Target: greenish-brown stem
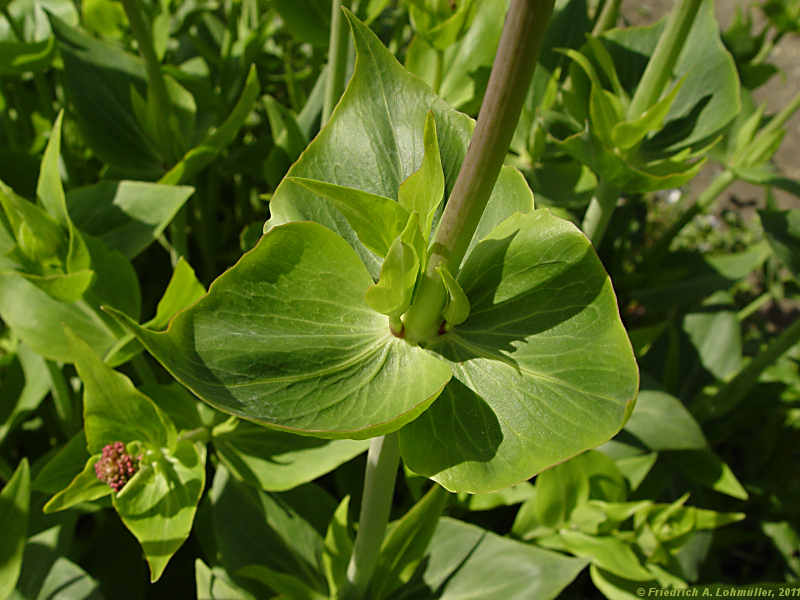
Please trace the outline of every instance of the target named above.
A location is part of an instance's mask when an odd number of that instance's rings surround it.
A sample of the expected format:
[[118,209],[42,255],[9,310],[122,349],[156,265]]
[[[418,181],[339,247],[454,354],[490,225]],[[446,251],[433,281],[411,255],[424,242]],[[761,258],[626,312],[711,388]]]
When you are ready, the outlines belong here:
[[426,271],[421,278],[414,302],[404,318],[406,339],[414,344],[434,337],[439,329],[446,293],[441,279],[435,270],[441,265],[446,265],[451,273],[457,273],[465,253],[479,222],[506,156],[531,81],[546,27],[553,9],[554,0],[512,0],[506,19],[487,88],[469,147],[437,229]]
[[670,15],[665,28],[649,61],[637,88],[628,110],[627,116],[629,120],[638,118],[650,107],[658,101],[672,77],[673,71],[701,5],[706,0],[681,0]]

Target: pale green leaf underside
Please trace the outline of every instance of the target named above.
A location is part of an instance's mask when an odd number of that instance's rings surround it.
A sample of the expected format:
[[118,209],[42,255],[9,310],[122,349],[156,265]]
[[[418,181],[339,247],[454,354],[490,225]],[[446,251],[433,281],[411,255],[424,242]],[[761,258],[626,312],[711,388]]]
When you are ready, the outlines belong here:
[[372,280],[362,262],[344,240],[318,223],[290,223],[271,230],[256,247],[213,283],[207,296],[174,319],[166,333],[151,332],[115,312],[157,359],[178,379],[208,403],[225,412],[288,431],[322,437],[365,438],[396,430],[428,407],[450,378],[449,365],[425,351],[390,335],[387,318],[369,309],[363,298]]
[[620,320],[610,280],[586,238],[575,227],[543,210],[511,217],[475,247],[458,278],[473,308],[468,319],[443,338],[443,343],[434,348],[452,363],[454,378],[430,409],[400,432],[401,453],[408,466],[416,472],[429,476],[450,490],[480,492],[506,487],[609,439],[622,427],[633,407],[638,385],[638,372],[630,344]]

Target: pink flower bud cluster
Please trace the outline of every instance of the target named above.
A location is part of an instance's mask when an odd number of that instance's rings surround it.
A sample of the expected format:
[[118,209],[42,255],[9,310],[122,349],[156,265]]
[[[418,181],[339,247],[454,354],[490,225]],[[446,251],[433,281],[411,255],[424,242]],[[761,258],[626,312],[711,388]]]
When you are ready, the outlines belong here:
[[124,445],[120,440],[104,447],[102,451],[102,456],[95,464],[95,471],[98,479],[106,483],[115,491],[119,491],[133,476],[138,470],[141,457],[134,458],[127,453]]

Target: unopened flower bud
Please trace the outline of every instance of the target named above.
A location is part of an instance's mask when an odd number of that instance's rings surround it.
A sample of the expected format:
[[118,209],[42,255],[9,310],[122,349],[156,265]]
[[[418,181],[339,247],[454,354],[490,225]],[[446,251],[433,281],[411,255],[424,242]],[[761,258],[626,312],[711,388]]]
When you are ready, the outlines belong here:
[[120,440],[104,447],[102,451],[102,456],[95,464],[95,471],[98,479],[106,483],[115,491],[120,491],[125,484],[129,481],[138,470],[141,457],[133,457],[127,453],[125,446]]

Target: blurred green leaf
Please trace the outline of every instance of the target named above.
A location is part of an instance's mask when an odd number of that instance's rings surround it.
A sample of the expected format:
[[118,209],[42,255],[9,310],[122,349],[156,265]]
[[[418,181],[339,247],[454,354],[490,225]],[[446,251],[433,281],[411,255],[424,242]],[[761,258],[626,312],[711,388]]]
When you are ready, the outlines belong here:
[[23,458],[18,465],[12,476],[0,492],[0,528],[4,532],[0,542],[0,597],[4,598],[10,596],[16,585],[22,565],[24,548],[28,530],[28,523],[30,507],[30,472],[27,459]]

